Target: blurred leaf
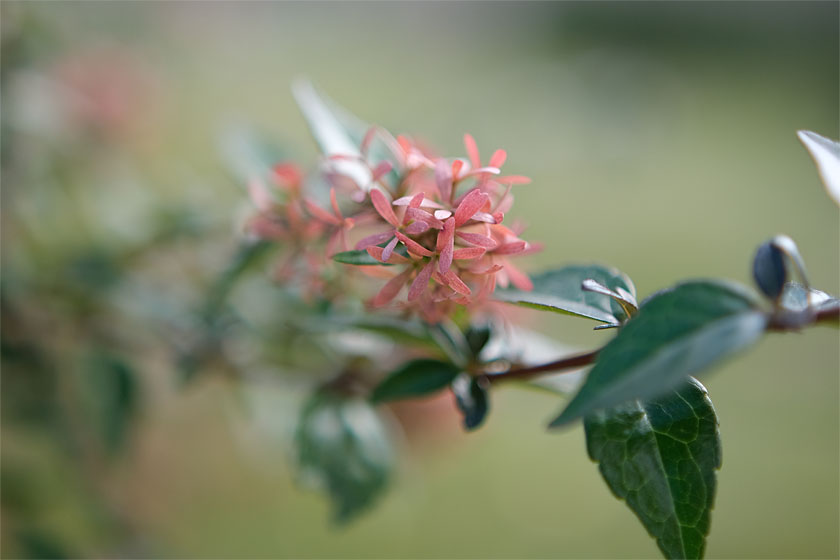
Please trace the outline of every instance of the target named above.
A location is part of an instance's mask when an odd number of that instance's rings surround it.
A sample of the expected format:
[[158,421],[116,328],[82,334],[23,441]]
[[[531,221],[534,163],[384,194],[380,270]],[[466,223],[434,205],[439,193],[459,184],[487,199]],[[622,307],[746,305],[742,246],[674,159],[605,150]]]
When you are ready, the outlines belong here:
[[466,430],[474,430],[482,424],[489,410],[489,404],[488,387],[485,381],[464,373],[457,376],[452,383],[452,391],[456,398],[457,405],[463,416],[463,423]]
[[796,133],[800,140],[809,152],[817,166],[822,180],[828,193],[836,203],[840,205],[840,143],[810,131],[801,130]]
[[564,425],[595,410],[612,407],[629,400],[654,398],[683,383],[685,378],[754,343],[765,330],[767,315],[758,309],[754,297],[738,285],[721,281],[693,281],[681,284],[656,294],[643,303],[639,311],[601,351],[583,386],[559,417],[552,421],[551,428]]
[[771,241],[768,241],[759,246],[756,252],[753,263],[753,276],[756,283],[763,293],[773,300],[777,299],[781,293],[787,279],[787,271],[783,252]]
[[336,261],[341,263],[353,265],[393,266],[391,264],[382,262],[375,259],[366,250],[351,250],[334,254],[332,258]]
[[702,558],[716,490],[716,471],[721,466],[721,447],[716,413],[704,387],[692,377],[678,389],[653,401],[632,401],[616,407],[592,413],[583,418],[589,457],[599,463],[599,470],[616,497],[623,500],[634,511],[667,558]]
[[274,165],[284,160],[283,152],[266,137],[262,136],[255,130],[246,126],[232,127],[221,135],[219,141],[222,158],[232,176],[243,186],[256,177],[266,177]]
[[427,395],[447,387],[460,371],[458,367],[450,363],[438,360],[428,359],[418,359],[409,362],[391,374],[373,390],[372,398],[373,402],[380,402]]
[[785,284],[781,295],[780,304],[787,309],[793,311],[802,311],[810,306],[816,310],[825,309],[840,304],[840,300],[833,296],[825,292],[815,289],[809,289],[798,283],[794,282],[789,282]]
[[362,399],[354,397],[347,397],[323,390],[312,396],[301,413],[296,431],[295,439],[302,482],[318,486],[327,492],[332,502],[334,521],[341,523],[347,522],[372,504],[385,488],[393,465],[393,451],[383,423],[371,405]]
[[140,397],[136,371],[121,357],[100,349],[89,360],[86,373],[87,389],[87,399],[91,408],[96,426],[103,440],[105,449],[110,453],[115,453],[124,447],[128,435],[136,419]]
[[632,282],[626,275],[615,269],[598,265],[571,265],[559,269],[547,271],[532,277],[534,288],[531,292],[509,288],[505,289],[497,289],[494,295],[496,299],[529,307],[585,317],[606,323],[619,323],[628,317],[620,305],[607,295],[584,291],[581,287],[584,280],[591,279],[612,290],[623,289],[635,297],[635,288]]
[[464,334],[469,348],[472,354],[473,358],[477,358],[485,347],[493,334],[493,330],[491,322],[484,324],[475,324],[470,326]]
[[238,247],[229,264],[212,284],[208,292],[203,308],[203,314],[206,319],[212,318],[224,306],[231,291],[242,275],[261,260],[263,256],[267,254],[272,244],[269,242],[260,240],[255,242],[249,241],[243,243]]

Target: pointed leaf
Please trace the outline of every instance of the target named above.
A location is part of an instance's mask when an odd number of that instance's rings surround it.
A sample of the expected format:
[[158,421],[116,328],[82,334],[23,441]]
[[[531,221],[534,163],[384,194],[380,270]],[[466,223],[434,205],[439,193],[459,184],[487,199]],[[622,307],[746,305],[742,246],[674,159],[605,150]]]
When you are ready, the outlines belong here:
[[797,133],[800,140],[810,153],[818,168],[820,175],[828,193],[836,203],[840,204],[840,143],[810,131],[801,130]]
[[385,427],[374,409],[364,400],[326,392],[319,392],[312,396],[301,413],[296,431],[295,438],[301,481],[322,488],[329,496],[333,506],[333,519],[339,523],[347,522],[369,506],[385,489],[394,461],[393,450],[388,438]]
[[447,387],[461,370],[451,363],[432,359],[418,359],[407,363],[392,373],[373,390],[372,399],[375,403],[427,395]]
[[779,297],[785,284],[788,275],[785,261],[784,254],[772,241],[768,241],[759,246],[756,252],[753,263],[753,276],[756,283],[763,293],[773,300]]
[[463,416],[463,424],[466,430],[473,430],[479,427],[483,422],[489,410],[488,388],[486,382],[482,382],[481,378],[472,377],[465,373],[456,377],[452,383],[452,391],[456,398],[456,403]]
[[379,261],[372,256],[365,250],[351,250],[337,253],[332,256],[332,259],[338,262],[345,264],[369,266],[373,265],[386,266],[391,266],[391,264]]
[[546,271],[540,274],[531,276],[534,287],[532,291],[525,291],[512,288],[497,289],[494,295],[496,299],[525,306],[585,317],[606,323],[617,323],[627,318],[623,309],[608,296],[602,294],[584,291],[581,287],[584,280],[592,279],[612,290],[623,289],[635,297],[635,287],[628,277],[616,269],[599,265],[571,265],[559,269]]
[[721,448],[716,413],[704,387],[692,377],[684,386],[653,401],[632,401],[617,407],[589,414],[584,420],[587,448],[590,458],[599,463],[599,470],[613,493],[634,511],[667,558],[702,558],[716,491],[716,471],[721,466]]
[[686,377],[698,373],[718,361],[754,343],[765,330],[767,315],[758,308],[753,295],[738,285],[721,281],[693,281],[678,285],[655,295],[645,302],[637,313],[600,352],[598,359],[581,389],[558,418],[551,423],[552,428],[566,424],[595,410],[616,406],[630,400],[654,398],[684,383]]

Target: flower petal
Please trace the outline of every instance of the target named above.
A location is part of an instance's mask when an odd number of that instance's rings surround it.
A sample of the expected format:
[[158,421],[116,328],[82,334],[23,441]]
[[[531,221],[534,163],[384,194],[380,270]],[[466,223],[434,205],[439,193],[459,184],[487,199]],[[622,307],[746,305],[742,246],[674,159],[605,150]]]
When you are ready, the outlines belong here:
[[503,165],[505,161],[507,156],[506,152],[502,149],[498,149],[491,157],[487,166],[499,168]]
[[383,261],[387,262],[390,258],[398,242],[397,237],[394,237],[385,247],[383,250],[382,257]]
[[400,225],[398,220],[384,194],[379,189],[371,189],[370,193],[370,197],[376,211],[389,223],[396,228]]
[[499,255],[509,255],[521,253],[527,248],[527,243],[524,241],[516,241],[501,245],[493,251],[494,254]]
[[356,243],[355,248],[357,250],[365,249],[371,246],[374,246],[390,239],[394,234],[393,230],[391,230],[386,232],[378,233],[367,236]]
[[401,232],[393,232],[396,236],[406,247],[408,251],[416,255],[429,257],[434,255],[434,252],[430,251],[415,241],[409,238]]
[[472,168],[476,168],[480,167],[480,161],[479,152],[475,141],[473,137],[469,134],[464,134],[464,143]]
[[333,225],[337,225],[340,223],[340,219],[321,208],[311,200],[307,198],[303,202],[308,212],[317,219]]
[[365,248],[368,254],[379,262],[385,262],[391,264],[402,264],[410,262],[412,261],[397,253],[392,253],[388,259],[384,259],[383,256],[384,249],[382,247],[374,246]]
[[452,180],[451,169],[446,160],[442,158],[437,161],[435,169],[435,176],[436,184],[440,193],[442,200],[447,201],[451,200],[452,194]]
[[431,259],[420,271],[410,287],[408,295],[408,301],[414,301],[425,291],[428,286],[428,283],[434,269],[434,259]]
[[486,251],[484,248],[478,247],[470,247],[468,248],[461,248],[454,250],[453,255],[453,260],[464,260],[475,259],[483,256]]
[[439,270],[441,274],[445,274],[450,268],[452,263],[454,248],[455,218],[451,217],[444,222],[444,226],[442,231],[438,233],[436,250],[440,253],[439,261]]
[[492,249],[497,247],[497,243],[492,238],[480,234],[457,231],[456,235],[463,240],[471,244],[488,249]]
[[477,189],[474,189],[466,194],[458,206],[454,214],[455,226],[458,227],[462,225],[472,218],[489,200],[488,195]]
[[452,269],[443,274],[442,276],[447,286],[454,290],[456,292],[465,296],[471,295],[471,290],[457,275]]
[[372,304],[376,307],[380,307],[386,305],[393,300],[407,281],[408,278],[413,269],[409,267],[408,269],[389,280],[377,294],[372,301]]
[[424,232],[428,230],[430,226],[428,222],[417,220],[419,221],[415,221],[406,227],[404,229],[405,233],[412,235],[416,235]]

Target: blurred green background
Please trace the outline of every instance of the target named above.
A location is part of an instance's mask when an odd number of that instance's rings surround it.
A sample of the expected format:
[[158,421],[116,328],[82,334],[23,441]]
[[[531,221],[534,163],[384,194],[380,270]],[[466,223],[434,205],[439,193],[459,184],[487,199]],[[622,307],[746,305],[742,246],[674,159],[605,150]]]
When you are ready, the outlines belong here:
[[[481,431],[464,435],[448,398],[401,409],[404,433],[399,470],[390,491],[373,510],[346,528],[331,527],[324,498],[296,487],[286,448],[304,387],[257,382],[272,371],[249,371],[234,381],[228,363],[182,389],[176,379],[172,348],[191,331],[203,292],[230,257],[247,204],[244,189],[224,168],[219,136],[239,123],[248,123],[306,164],[316,162],[316,151],[288,89],[292,79],[305,75],[360,118],[425,139],[449,154],[462,154],[462,133],[471,132],[484,152],[503,146],[509,155],[506,171],[531,176],[534,183],[520,188],[512,215],[530,224],[525,237],[544,242],[546,249],[528,262],[528,271],[575,261],[606,261],[632,276],[642,297],[685,277],[724,277],[747,283],[753,249],[782,231],[797,240],[815,286],[840,294],[840,213],[822,189],[813,164],[794,136],[799,128],[838,138],[838,6],[837,2],[659,3],[174,3],[26,2],[2,2],[2,555],[6,557],[410,557],[414,558],[655,557],[659,552],[630,511],[612,498],[585,452],[581,428],[548,434],[543,426],[562,405],[556,398],[506,387],[494,394],[493,413]],[[704,377],[721,419],[724,457],[707,556],[714,558],[826,558],[839,556],[840,415],[838,411],[840,348],[836,329],[816,329],[803,334],[771,335],[757,347]],[[524,313],[521,320],[569,346],[589,349],[610,336],[574,319]],[[241,357],[253,349],[223,342],[226,354]],[[235,292],[233,300],[247,302],[250,283]]]

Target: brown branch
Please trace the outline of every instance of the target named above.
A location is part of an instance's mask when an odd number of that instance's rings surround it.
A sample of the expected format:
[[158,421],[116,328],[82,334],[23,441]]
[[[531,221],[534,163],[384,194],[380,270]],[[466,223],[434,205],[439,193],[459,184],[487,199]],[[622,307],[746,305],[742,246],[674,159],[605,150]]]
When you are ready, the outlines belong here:
[[537,376],[544,373],[555,373],[565,370],[575,369],[581,367],[594,363],[600,349],[583,354],[576,355],[540,365],[520,368],[513,368],[501,373],[485,374],[482,377],[491,383],[509,380],[526,380]]

